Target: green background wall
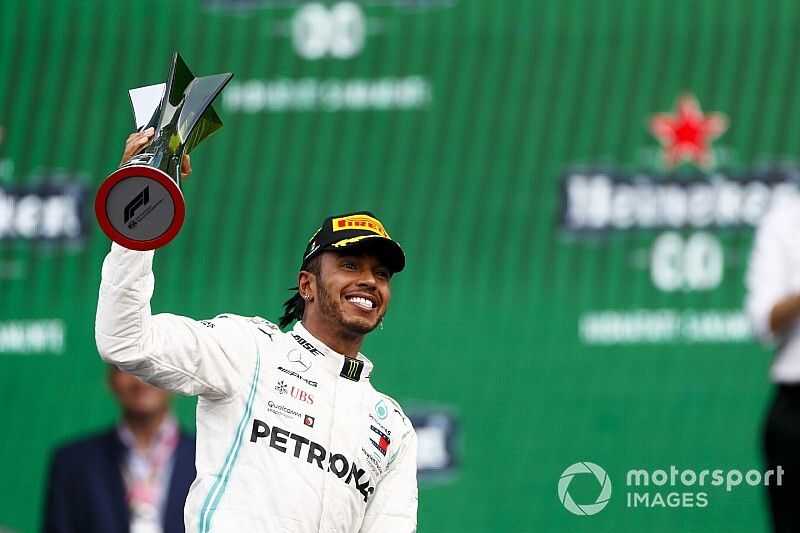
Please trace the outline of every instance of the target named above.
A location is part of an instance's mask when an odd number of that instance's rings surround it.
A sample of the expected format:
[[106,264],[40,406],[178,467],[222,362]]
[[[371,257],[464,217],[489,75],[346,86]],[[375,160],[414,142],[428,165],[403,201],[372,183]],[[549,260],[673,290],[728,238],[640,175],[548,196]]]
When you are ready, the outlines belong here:
[[[309,5],[290,0],[134,2],[29,0],[0,2],[0,190],[0,357],[0,523],[23,532],[38,531],[47,461],[53,446],[111,423],[117,416],[94,345],[93,324],[100,265],[109,243],[95,223],[91,208],[94,191],[117,164],[124,139],[134,126],[126,90],[164,81],[170,54],[178,49],[196,75],[232,71],[236,77],[215,105],[226,127],[192,154],[194,173],[184,188],[189,212],[183,232],[157,255],[154,308],[205,319],[225,310],[277,319],[294,278],[303,246],[324,215],[366,208],[376,212],[407,251],[408,267],[393,283],[393,299],[384,330],[371,334],[363,350],[376,362],[375,382],[407,407],[441,406],[457,419],[456,468],[449,476],[420,484],[419,531],[760,531],[768,527],[763,487],[708,488],[707,508],[630,508],[626,504],[625,472],[632,468],[761,469],[760,428],[770,393],[768,352],[753,341],[742,322],[743,276],[753,232],[748,223],[578,231],[565,225],[565,177],[581,168],[650,182],[708,183],[711,176],[760,180],[766,169],[781,167],[791,179],[800,157],[800,50],[796,44],[800,15],[796,2],[391,0]],[[703,168],[691,162],[667,169],[649,122],[655,114],[671,114],[681,94],[693,95],[704,112],[725,115],[728,129],[712,143],[714,161]],[[33,214],[8,199],[31,188],[67,182],[85,187],[84,238],[47,240],[1,229]],[[685,244],[701,230],[724,261],[712,286],[663,290],[653,282],[653,250],[664,233]],[[607,507],[595,516],[573,516],[560,504],[556,486],[564,468],[578,461],[593,461],[609,472],[615,490]],[[664,338],[587,336],[580,325],[605,310],[623,314],[663,311],[683,321],[675,334]],[[599,487],[575,478],[573,496],[593,502]],[[711,324],[711,336],[693,335],[689,321],[702,314]],[[183,423],[193,424],[193,399],[176,402]],[[680,259],[665,264],[680,276],[687,270]]]

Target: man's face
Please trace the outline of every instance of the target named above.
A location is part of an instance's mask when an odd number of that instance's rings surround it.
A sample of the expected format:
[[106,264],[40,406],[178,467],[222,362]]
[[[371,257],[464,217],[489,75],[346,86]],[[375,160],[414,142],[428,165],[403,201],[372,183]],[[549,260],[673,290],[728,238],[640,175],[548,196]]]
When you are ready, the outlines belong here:
[[165,412],[168,408],[171,396],[169,392],[150,385],[116,368],[110,369],[109,381],[112,389],[123,411],[127,415],[139,417],[156,415]]
[[378,256],[368,254],[360,255],[342,255],[332,252],[324,252],[321,257],[321,272],[317,279],[317,303],[321,316],[333,326],[339,326],[351,334],[364,335],[376,328],[386,311],[391,295],[390,282],[391,272]]

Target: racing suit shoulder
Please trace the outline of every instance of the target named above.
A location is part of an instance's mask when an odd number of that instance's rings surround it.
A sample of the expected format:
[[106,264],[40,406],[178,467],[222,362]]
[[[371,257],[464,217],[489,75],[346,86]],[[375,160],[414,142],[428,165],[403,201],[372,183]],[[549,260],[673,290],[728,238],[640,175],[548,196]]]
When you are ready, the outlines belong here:
[[253,332],[258,329],[265,333],[274,334],[284,334],[277,325],[259,316],[246,316],[228,312],[219,314],[214,317],[214,320],[221,319],[226,319],[235,321],[239,326],[249,331]]
[[400,404],[392,397],[377,390],[370,383],[370,386],[376,396],[387,404],[389,411],[389,415],[391,415],[391,422],[395,425],[401,426],[404,430],[413,432],[414,429],[409,418],[405,414]]
[[238,322],[243,329],[262,339],[267,339],[271,342],[260,346],[273,346],[273,351],[279,349],[276,341],[289,337],[288,333],[284,332],[275,324],[259,316],[244,316],[225,313],[216,318],[231,318]]
[[232,321],[245,330],[251,331],[255,328],[261,327],[260,328],[276,332],[280,331],[276,325],[258,316],[246,316],[228,312],[224,312],[217,315],[209,321],[204,322],[209,322],[213,321],[215,324],[225,320]]
[[254,316],[252,317],[246,317],[251,323],[264,327],[273,331],[280,332],[280,328],[275,324],[259,316]]

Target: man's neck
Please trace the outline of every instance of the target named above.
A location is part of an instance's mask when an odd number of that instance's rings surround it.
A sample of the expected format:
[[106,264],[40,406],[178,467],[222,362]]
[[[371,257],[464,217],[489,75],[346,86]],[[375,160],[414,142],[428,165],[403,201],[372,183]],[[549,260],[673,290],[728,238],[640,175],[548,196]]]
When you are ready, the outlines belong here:
[[356,357],[360,350],[364,339],[363,335],[346,332],[333,333],[334,328],[329,328],[315,322],[317,321],[303,319],[301,323],[309,333],[328,347],[338,353],[351,357]]
[[144,416],[140,415],[134,415],[124,414],[124,418],[125,422],[129,427],[134,438],[137,449],[144,450],[148,449],[152,443],[160,427],[167,415],[166,411],[154,414]]

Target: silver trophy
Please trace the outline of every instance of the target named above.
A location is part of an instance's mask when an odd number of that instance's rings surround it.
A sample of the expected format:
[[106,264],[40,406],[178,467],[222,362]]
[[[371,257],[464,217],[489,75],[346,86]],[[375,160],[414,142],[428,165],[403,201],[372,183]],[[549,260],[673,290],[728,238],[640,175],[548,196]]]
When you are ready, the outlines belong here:
[[231,72],[195,78],[179,54],[174,53],[167,83],[138,88],[129,91],[139,132],[152,126],[155,131],[152,141],[141,152],[122,165],[102,183],[95,200],[95,211],[99,224],[109,238],[127,248],[137,250],[150,250],[164,246],[174,238],[181,229],[185,216],[185,202],[180,187],[180,170],[183,157],[202,141],[222,127],[221,121],[211,104],[232,77]]

